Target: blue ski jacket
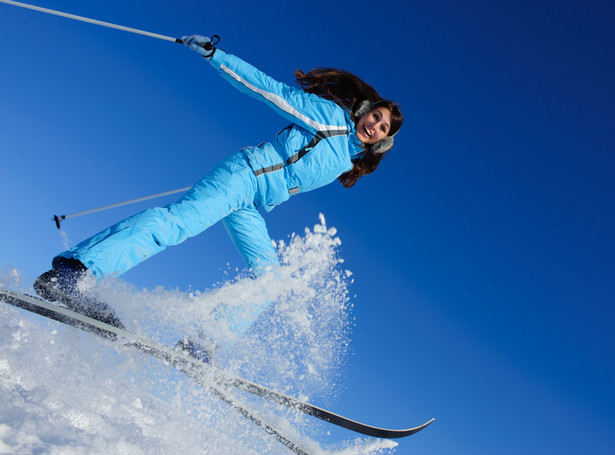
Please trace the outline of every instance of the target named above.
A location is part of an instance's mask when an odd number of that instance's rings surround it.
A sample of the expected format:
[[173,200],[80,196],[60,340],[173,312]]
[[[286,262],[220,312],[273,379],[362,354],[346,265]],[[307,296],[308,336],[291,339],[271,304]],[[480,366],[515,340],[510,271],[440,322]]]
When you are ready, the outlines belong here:
[[257,208],[270,210],[293,195],[315,189],[330,183],[353,166],[352,159],[363,152],[363,147],[356,137],[355,125],[347,111],[333,102],[278,82],[239,58],[218,49],[210,60],[221,76],[242,92],[261,100],[292,123],[279,133],[273,141],[264,143],[257,147],[248,147],[221,161],[176,202],[160,208],[152,208],[128,218],[82,242],[59,256],[79,259],[99,279],[112,275],[119,275],[169,246],[178,244],[190,237],[197,235],[221,219],[239,252],[256,275],[262,274],[266,269],[279,263],[264,221]]
[[352,159],[363,151],[362,145],[356,137],[355,125],[347,111],[333,102],[276,81],[237,57],[218,49],[210,60],[221,76],[242,92],[264,102],[291,122],[290,126],[278,133],[275,140],[258,146],[244,149],[251,167],[257,177],[262,206],[269,211],[295,194],[312,190],[327,185],[352,168]]

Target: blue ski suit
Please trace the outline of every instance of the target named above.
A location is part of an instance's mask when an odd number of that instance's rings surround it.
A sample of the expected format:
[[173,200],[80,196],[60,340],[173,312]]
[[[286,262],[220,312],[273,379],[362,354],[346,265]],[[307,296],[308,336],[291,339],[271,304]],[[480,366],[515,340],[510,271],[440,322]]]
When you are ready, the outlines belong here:
[[99,279],[109,276],[120,275],[151,256],[202,232],[221,219],[237,249],[254,274],[259,275],[279,263],[259,207],[269,211],[294,195],[327,185],[352,168],[352,159],[364,151],[356,136],[355,126],[347,111],[333,102],[278,82],[237,57],[218,49],[209,61],[221,76],[242,92],[263,101],[290,122],[290,126],[279,132],[274,140],[255,147],[248,147],[225,158],[176,202],[163,207],[149,209],[126,219],[82,242],[55,258],[70,257],[78,259]]

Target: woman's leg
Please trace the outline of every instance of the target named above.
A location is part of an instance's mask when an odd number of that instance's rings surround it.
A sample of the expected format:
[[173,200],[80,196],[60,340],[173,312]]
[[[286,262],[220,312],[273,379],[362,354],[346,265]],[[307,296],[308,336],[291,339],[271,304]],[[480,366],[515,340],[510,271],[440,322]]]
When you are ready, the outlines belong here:
[[169,246],[176,245],[202,232],[210,226],[234,211],[253,205],[256,188],[255,176],[242,153],[236,153],[218,163],[211,171],[176,202],[163,207],[149,209],[126,219],[88,239],[58,256],[54,261],[58,262],[67,257],[78,259],[99,279],[108,276],[121,274]]
[[267,230],[266,224],[261,215],[255,207],[248,207],[231,213],[223,219],[224,226],[240,254],[251,271],[253,275],[258,276],[279,265],[279,261],[271,240]]
[[[279,260],[266,227],[265,221],[255,207],[250,207],[233,212],[222,220],[237,249],[250,269],[253,276],[260,276],[279,266]],[[256,319],[271,303],[267,300],[254,296],[254,300],[248,299],[243,302],[230,302],[220,305],[214,312],[214,318],[224,321],[229,333],[234,339],[239,338],[245,333]],[[217,340],[218,344],[229,344],[229,340],[219,337]]]

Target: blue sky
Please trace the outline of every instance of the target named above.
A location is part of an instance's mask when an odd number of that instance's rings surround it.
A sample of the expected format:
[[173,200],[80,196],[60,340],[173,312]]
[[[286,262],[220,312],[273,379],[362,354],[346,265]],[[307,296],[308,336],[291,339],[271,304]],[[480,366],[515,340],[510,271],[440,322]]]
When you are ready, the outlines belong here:
[[[293,199],[265,216],[273,239],[282,239],[317,223],[320,211],[338,229],[345,266],[354,273],[354,349],[338,411],[385,426],[411,426],[433,416],[438,422],[418,436],[400,442],[399,454],[483,454],[614,453],[615,343],[613,339],[615,279],[615,142],[611,131],[615,110],[612,11],[605,2],[407,2],[272,2],[120,1],[38,0],[36,5],[172,36],[196,33],[222,36],[220,47],[241,57],[278,79],[292,84],[292,70],[326,66],[345,68],[373,84],[383,96],[401,102],[406,121],[394,150],[377,171],[349,191],[336,184]],[[0,211],[0,270],[17,269],[30,281],[49,267],[50,259],[64,247],[50,217],[190,185],[225,155],[272,138],[286,123],[265,106],[236,92],[194,53],[175,44],[0,4]],[[142,287],[206,288],[241,262],[221,225],[194,240],[169,250],[126,274],[124,279]],[[65,231],[71,244],[144,207],[147,203],[65,221]]]

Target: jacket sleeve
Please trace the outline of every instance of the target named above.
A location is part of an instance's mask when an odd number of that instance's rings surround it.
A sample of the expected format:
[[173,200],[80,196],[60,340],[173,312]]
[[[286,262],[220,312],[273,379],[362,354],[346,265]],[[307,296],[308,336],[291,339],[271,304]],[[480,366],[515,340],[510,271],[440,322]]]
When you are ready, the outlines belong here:
[[234,55],[228,54],[218,48],[209,62],[218,70],[221,76],[242,92],[247,94],[266,103],[285,118],[314,132],[325,132],[337,134],[344,134],[347,130],[345,114],[342,108],[330,101],[277,81]]

